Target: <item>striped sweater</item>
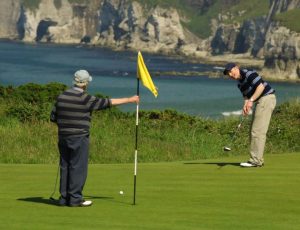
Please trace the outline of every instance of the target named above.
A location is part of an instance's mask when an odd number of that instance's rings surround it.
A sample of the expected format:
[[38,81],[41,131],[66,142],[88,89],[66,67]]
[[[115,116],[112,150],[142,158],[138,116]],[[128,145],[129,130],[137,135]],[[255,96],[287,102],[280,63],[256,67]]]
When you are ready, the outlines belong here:
[[59,95],[50,115],[50,121],[57,123],[59,135],[74,135],[78,136],[90,134],[89,133],[91,119],[91,115],[92,111],[105,109],[111,107],[111,101],[108,99],[98,98],[94,96],[89,95],[79,88],[75,87],[65,91]]
[[[242,79],[238,80],[238,85],[237,85],[240,90],[242,94],[245,98],[250,99],[253,95],[256,89],[261,83],[263,84],[265,88],[260,97],[270,94],[276,93],[275,92],[275,90],[266,82],[259,76],[257,72],[250,70],[244,69],[242,69],[240,70],[241,78]],[[259,98],[256,100],[257,101]]]

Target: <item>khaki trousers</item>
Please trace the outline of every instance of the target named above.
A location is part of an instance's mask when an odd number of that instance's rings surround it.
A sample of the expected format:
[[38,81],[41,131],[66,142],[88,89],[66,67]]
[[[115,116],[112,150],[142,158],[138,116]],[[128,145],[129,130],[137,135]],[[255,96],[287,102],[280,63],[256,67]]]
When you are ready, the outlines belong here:
[[268,129],[272,113],[276,105],[276,98],[275,94],[271,94],[262,97],[256,102],[251,129],[251,133],[250,156],[250,162],[258,165],[262,165],[264,162],[263,154],[264,152],[265,144],[266,140],[266,136]]

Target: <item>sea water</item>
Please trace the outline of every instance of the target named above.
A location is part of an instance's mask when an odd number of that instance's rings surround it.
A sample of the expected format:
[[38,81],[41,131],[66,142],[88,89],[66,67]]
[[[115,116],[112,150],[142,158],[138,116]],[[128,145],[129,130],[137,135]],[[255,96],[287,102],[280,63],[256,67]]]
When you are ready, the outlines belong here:
[[[43,84],[51,82],[59,82],[71,86],[73,75],[76,70],[83,69],[88,70],[93,77],[93,80],[89,86],[88,91],[92,94],[100,93],[112,97],[110,98],[127,97],[136,94],[137,87],[136,70],[136,65],[137,53],[133,52],[119,52],[101,48],[79,46],[44,44],[28,44],[0,41],[0,84],[5,86],[9,85],[16,86],[31,82],[36,83]],[[140,88],[140,109],[145,110],[158,110],[173,109],[179,112],[213,118],[217,118],[234,114],[239,114],[243,105],[243,99],[236,85],[236,82],[225,77],[217,78],[210,78],[203,73],[214,70],[215,65],[189,63],[188,61],[175,59],[170,57],[143,53],[144,60],[147,67],[158,90],[159,95],[156,99],[150,91],[141,85]],[[293,98],[300,97],[300,83],[269,82],[276,91],[278,105]],[[167,72],[183,72],[192,71],[203,72],[202,76],[170,76]],[[124,111],[135,111],[135,105],[123,105],[119,108]]]

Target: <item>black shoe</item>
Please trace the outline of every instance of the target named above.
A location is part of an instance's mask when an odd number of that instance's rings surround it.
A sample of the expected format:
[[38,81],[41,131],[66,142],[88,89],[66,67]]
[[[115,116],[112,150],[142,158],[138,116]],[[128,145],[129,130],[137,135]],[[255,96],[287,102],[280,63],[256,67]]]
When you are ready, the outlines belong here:
[[71,204],[68,206],[73,207],[88,207],[92,205],[92,201],[87,200],[87,201],[84,200],[79,203],[77,204]]
[[66,206],[67,204],[67,200],[65,198],[61,197],[60,197],[57,202],[57,205],[60,206]]

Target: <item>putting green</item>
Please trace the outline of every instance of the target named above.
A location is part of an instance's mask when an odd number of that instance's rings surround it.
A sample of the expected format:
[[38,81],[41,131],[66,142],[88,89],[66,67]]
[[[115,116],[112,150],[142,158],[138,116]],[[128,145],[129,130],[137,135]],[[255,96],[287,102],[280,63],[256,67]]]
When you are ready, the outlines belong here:
[[[0,164],[0,171],[0,198],[0,229],[136,229],[179,229],[261,229],[265,230],[300,229],[300,166],[300,154],[284,154],[280,155],[266,155],[266,166],[262,168],[239,168],[238,163],[246,158],[241,157],[185,162],[138,164],[136,205],[132,206],[133,196],[133,164],[105,164],[89,165],[89,173],[84,192],[85,198],[94,200],[93,206],[85,208],[79,208],[59,207],[52,204],[48,199],[54,187],[57,165],[42,165]],[[118,194],[120,190],[124,191],[123,195]]]

